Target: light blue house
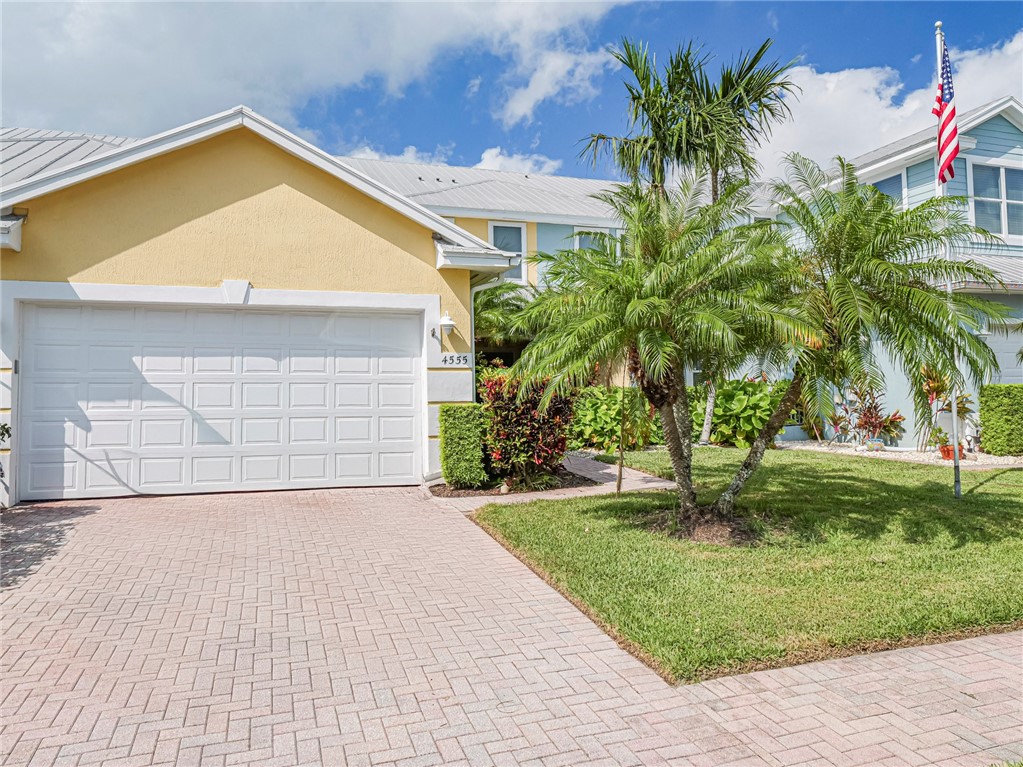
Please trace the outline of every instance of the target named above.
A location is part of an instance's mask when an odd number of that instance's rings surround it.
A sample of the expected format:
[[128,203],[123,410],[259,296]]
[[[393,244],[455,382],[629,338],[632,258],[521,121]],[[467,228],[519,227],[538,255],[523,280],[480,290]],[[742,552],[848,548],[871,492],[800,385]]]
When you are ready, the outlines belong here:
[[[1008,306],[1015,317],[1023,319],[1023,105],[1016,97],[1005,97],[961,114],[958,118],[961,151],[954,164],[955,178],[945,185],[944,194],[967,198],[969,221],[999,236],[1003,244],[977,244],[966,256],[995,270],[1006,289],[992,292],[976,284],[955,284],[953,290],[981,293]],[[915,206],[938,194],[934,128],[928,128],[850,160],[857,168],[861,180],[900,200],[907,206]],[[1023,347],[1023,334],[1018,332],[1008,335],[992,334],[985,339],[997,354],[1000,370],[992,375],[990,383],[1023,383],[1023,366],[1016,361],[1017,352]],[[915,422],[911,392],[905,376],[893,366],[887,378],[886,405],[889,410],[899,409],[907,418],[902,446],[914,445],[920,425]],[[970,390],[969,395],[977,403],[977,393]],[[975,427],[966,423],[968,433]]]

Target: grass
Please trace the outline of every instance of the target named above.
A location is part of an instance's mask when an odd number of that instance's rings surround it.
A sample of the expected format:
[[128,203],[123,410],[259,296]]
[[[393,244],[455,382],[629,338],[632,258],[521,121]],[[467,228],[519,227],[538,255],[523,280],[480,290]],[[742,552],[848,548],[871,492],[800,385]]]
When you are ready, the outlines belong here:
[[[660,531],[664,512],[675,500],[670,492],[651,492],[484,507],[475,517],[479,523],[669,679],[692,681],[730,673],[1003,628],[1023,622],[1023,469],[963,472],[963,499],[952,500],[950,468],[791,451],[771,451],[741,499],[740,512],[757,537],[753,545],[723,546],[676,539]],[[694,473],[704,503],[726,482],[744,454],[736,449],[698,449]],[[664,477],[672,476],[664,452],[639,452],[626,455],[628,465]]]

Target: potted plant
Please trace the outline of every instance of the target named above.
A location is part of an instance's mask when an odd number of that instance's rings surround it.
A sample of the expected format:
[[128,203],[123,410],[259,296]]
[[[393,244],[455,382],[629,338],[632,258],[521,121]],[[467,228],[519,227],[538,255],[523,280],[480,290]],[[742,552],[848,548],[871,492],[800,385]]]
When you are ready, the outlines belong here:
[[[936,446],[941,456],[945,460],[952,460],[954,457],[953,447],[950,443],[948,435],[942,428],[935,426],[932,431],[929,440],[929,444]],[[963,458],[963,449],[961,445],[959,447],[960,458]]]

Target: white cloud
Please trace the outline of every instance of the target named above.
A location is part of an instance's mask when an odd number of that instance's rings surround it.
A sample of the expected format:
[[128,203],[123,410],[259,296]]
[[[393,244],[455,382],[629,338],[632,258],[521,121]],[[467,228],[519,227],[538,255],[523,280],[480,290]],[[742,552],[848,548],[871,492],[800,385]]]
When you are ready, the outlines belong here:
[[412,163],[439,164],[446,164],[454,149],[454,143],[444,145],[438,145],[432,152],[422,150],[414,146],[406,146],[402,152],[397,154],[388,154],[375,149],[368,145],[363,145],[348,152],[347,155],[354,158],[365,159],[385,160]]
[[779,21],[776,13],[774,9],[769,9],[766,15],[766,19],[772,30],[772,31],[777,32],[779,29]]
[[594,81],[607,69],[617,68],[617,62],[605,51],[591,51],[547,50],[528,63],[532,71],[526,84],[511,89],[507,100],[498,114],[507,129],[521,122],[530,123],[536,108],[543,102],[552,98],[560,103],[571,104],[593,98],[598,92]]
[[480,161],[473,167],[497,170],[513,171],[523,173],[546,174],[554,174],[560,167],[563,161],[550,158],[541,154],[508,154],[500,147],[491,147],[483,151]]
[[472,98],[479,92],[482,82],[482,76],[476,76],[469,81],[466,88],[465,93],[466,98]]
[[[889,67],[849,69],[836,72],[820,72],[809,65],[793,69],[792,78],[803,90],[798,102],[793,104],[793,115],[790,121],[776,127],[770,140],[758,153],[764,177],[771,177],[780,174],[782,154],[797,151],[825,164],[837,153],[850,158],[935,124],[932,112],[936,82],[904,94],[905,87],[898,71]],[[950,50],[959,113],[1007,95],[1023,98],[1023,29],[1010,39],[987,48],[968,50]]]
[[[449,3],[81,3],[5,3],[2,30],[2,124],[60,128],[142,136],[243,103],[293,129],[303,127],[303,111],[317,95],[328,98],[339,89],[365,86],[396,96],[412,81],[428,79],[433,61],[465,51],[491,53],[507,67],[499,78],[518,115],[528,115],[542,99],[575,99],[592,93],[589,30],[610,8],[612,3]],[[579,57],[567,77],[533,76],[550,64],[548,52]]]

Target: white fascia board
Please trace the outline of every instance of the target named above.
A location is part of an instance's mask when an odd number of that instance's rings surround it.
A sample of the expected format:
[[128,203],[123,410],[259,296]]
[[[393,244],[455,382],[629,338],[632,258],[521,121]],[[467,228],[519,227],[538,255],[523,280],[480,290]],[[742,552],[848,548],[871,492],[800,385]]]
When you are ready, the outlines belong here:
[[5,221],[0,224],[0,249],[11,250],[20,253],[22,240],[22,219],[20,219]]
[[522,260],[519,255],[509,254],[491,247],[484,249],[474,249],[458,247],[447,247],[444,243],[435,241],[438,269],[467,269],[475,272],[502,273],[517,265]]
[[541,212],[529,212],[471,208],[442,207],[430,207],[435,214],[442,216],[457,217],[527,223],[537,223],[556,224],[586,227],[613,228],[621,228],[623,224],[619,220],[609,217],[563,215],[557,214],[548,214]]
[[444,219],[437,214],[386,187],[244,106],[235,108],[128,145],[10,186],[0,191],[0,207],[12,206],[84,181],[173,151],[240,127],[247,128],[287,152],[330,174],[408,218],[462,246],[489,249],[488,244]]

